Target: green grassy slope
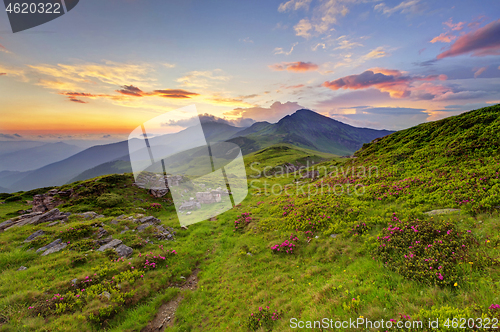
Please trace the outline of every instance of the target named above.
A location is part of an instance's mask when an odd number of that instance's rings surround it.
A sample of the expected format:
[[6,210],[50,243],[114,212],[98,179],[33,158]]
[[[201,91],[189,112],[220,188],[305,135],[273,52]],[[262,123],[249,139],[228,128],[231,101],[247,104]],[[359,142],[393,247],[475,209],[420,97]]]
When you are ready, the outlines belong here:
[[[79,212],[92,210],[107,216],[98,220],[110,234],[135,248],[131,260],[117,261],[92,249],[90,239],[95,239],[97,233],[69,232],[70,228],[91,229],[94,222],[71,216],[68,224],[49,227],[43,224],[34,227],[26,226],[0,233],[0,330],[47,331],[140,331],[153,318],[161,304],[182,293],[183,299],[176,313],[172,331],[294,331],[291,319],[307,321],[324,319],[343,320],[363,318],[399,322],[440,319],[440,329],[423,328],[417,331],[452,331],[443,326],[447,318],[499,318],[499,310],[491,305],[500,304],[499,244],[500,218],[496,204],[498,185],[498,145],[493,147],[482,142],[496,142],[498,135],[491,132],[498,124],[499,106],[494,106],[392,134],[356,153],[357,158],[341,158],[280,144],[245,156],[250,195],[237,207],[218,216],[216,220],[193,224],[186,230],[180,228],[169,196],[158,200],[133,185],[131,174],[106,176],[65,185],[62,189],[74,188],[79,194],[59,207],[64,211]],[[134,216],[138,213],[155,216],[178,231],[174,242],[154,240],[151,231],[121,233],[127,227],[132,229],[134,223],[125,219],[112,223],[118,214]],[[47,232],[35,247],[58,237],[74,234],[69,249],[41,258],[22,241],[39,228]],[[267,166],[271,170],[285,163],[306,164],[315,160],[314,168],[323,176],[315,181],[303,180],[298,173],[253,177]],[[4,220],[29,207],[23,201],[46,189],[0,196],[0,221]],[[198,289],[180,291],[176,286],[196,268],[200,269]],[[167,259],[154,269],[144,267],[144,256],[151,252],[154,257],[160,254]],[[440,208],[457,208],[454,213],[429,215],[424,212]],[[80,282],[92,278],[85,288],[71,286],[73,277]],[[272,319],[267,307],[278,314],[276,321]],[[105,290],[109,291],[110,299],[100,295]],[[383,331],[387,329],[360,329],[356,330]],[[478,328],[464,328],[459,331],[472,331]],[[155,243],[145,244],[148,237]],[[16,271],[22,265],[29,269]],[[162,208],[152,208],[155,202]],[[447,133],[433,136],[435,132]]]

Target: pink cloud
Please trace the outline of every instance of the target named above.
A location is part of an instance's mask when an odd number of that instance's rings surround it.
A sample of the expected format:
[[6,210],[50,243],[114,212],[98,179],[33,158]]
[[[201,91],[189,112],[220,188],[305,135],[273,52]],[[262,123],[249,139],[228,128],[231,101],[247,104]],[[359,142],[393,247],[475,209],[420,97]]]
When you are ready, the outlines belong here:
[[487,25],[472,32],[466,34],[458,38],[455,43],[451,45],[450,49],[438,55],[436,59],[442,59],[448,57],[452,57],[465,54],[472,53],[472,56],[500,55],[500,18],[499,20],[492,22]]
[[279,64],[270,65],[269,67],[273,70],[277,71],[281,71],[285,70],[295,72],[299,72],[314,71],[318,70],[319,66],[315,64],[310,62],[305,62],[299,61],[297,62],[287,62]]
[[476,78],[482,74],[487,68],[488,67],[483,67],[479,68],[476,72],[475,70],[474,77],[475,78]]
[[409,76],[398,70],[379,68],[374,68],[357,75],[349,75],[330,82],[324,82],[322,85],[332,90],[347,89],[356,90],[361,89],[374,88],[382,92],[388,92],[392,98],[404,98],[410,96],[412,89],[411,84],[414,82],[421,81],[445,80],[448,78],[444,75],[431,75],[423,77],[417,76]]
[[454,24],[453,22],[452,24],[452,20],[451,17],[448,21],[443,23],[443,24],[447,26],[454,31],[458,31],[462,30],[466,22],[459,22]]

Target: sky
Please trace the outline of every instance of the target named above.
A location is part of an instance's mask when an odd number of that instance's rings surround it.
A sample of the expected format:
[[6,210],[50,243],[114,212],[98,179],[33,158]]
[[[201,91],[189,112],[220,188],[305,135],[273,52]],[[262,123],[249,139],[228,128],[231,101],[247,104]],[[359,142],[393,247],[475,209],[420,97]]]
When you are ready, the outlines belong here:
[[497,0],[467,1],[381,0],[197,1],[81,0],[72,11],[43,25],[13,35],[5,11],[0,12],[0,140],[60,140],[64,139],[115,140],[124,138],[141,123],[172,110],[194,104],[200,113],[221,118],[234,125],[247,126],[256,121],[275,121],[304,107],[354,126],[398,130],[500,102],[500,7]]

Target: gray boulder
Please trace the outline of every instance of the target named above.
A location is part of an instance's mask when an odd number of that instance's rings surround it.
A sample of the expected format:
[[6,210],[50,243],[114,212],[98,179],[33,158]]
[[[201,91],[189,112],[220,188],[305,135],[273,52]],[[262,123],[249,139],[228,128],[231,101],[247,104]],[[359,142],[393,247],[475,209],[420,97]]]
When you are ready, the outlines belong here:
[[115,248],[115,250],[119,257],[128,257],[133,253],[133,249],[123,244],[120,244],[119,246]]
[[32,234],[27,238],[26,238],[24,242],[29,242],[36,238],[37,237],[44,234],[44,231],[43,230],[39,230],[37,231]]
[[122,241],[117,239],[112,239],[111,241],[106,244],[101,246],[97,251],[102,251],[100,252],[107,250],[105,249],[109,249],[114,248],[122,244]]
[[45,256],[53,253],[58,252],[63,249],[67,246],[67,243],[60,243],[50,248],[43,252],[41,256]]
[[56,239],[56,240],[49,244],[46,244],[48,245],[42,247],[35,251],[38,253],[38,252],[42,252],[47,250],[55,246],[60,244],[63,241],[60,239]]

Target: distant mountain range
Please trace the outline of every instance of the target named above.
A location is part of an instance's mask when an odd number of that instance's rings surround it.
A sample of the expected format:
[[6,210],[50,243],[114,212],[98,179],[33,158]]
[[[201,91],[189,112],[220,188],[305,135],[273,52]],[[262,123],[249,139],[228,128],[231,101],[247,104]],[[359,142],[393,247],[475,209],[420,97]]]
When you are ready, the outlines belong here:
[[[349,155],[361,148],[363,144],[392,133],[392,131],[353,127],[309,110],[301,109],[290,115],[286,116],[276,123],[258,122],[249,127],[244,128],[232,126],[226,123],[212,122],[201,123],[207,142],[229,141],[240,146],[244,155],[278,143],[287,143],[299,147],[337,155]],[[32,171],[20,172],[0,173],[0,191],[9,191],[30,190],[36,188],[61,185],[79,180],[83,180],[107,174],[131,172],[130,160],[127,140],[117,143],[94,146],[83,151],[75,153],[66,159],[60,159]],[[187,128],[177,133],[151,138],[148,143],[156,148],[167,149],[173,153],[181,151],[190,145],[196,135],[195,128]],[[49,154],[50,148],[44,145],[30,148],[32,154],[37,155],[45,153]],[[72,152],[68,144],[61,143],[62,154]],[[10,151],[9,157],[12,163],[16,152]],[[46,162],[47,158],[40,157],[43,161],[39,162]],[[23,154],[19,151],[20,158],[24,158]]]
[[[367,129],[369,128],[358,128],[343,123],[309,110],[301,109],[291,115],[287,115],[275,124],[264,122],[255,123],[251,126],[235,134],[230,141],[242,143],[242,148],[245,154],[255,151],[267,146],[278,143],[288,143],[296,146],[338,155],[349,155],[361,148],[364,143],[368,143],[374,139],[391,134],[394,131]],[[246,138],[241,140],[240,136]]]
[[[83,148],[60,142],[56,143],[49,143],[41,145],[10,152],[4,153],[0,155],[0,171],[8,170],[11,171],[23,171],[34,170],[55,162],[65,159],[83,150]],[[7,143],[17,143],[15,142],[6,142],[1,145],[10,145]]]

